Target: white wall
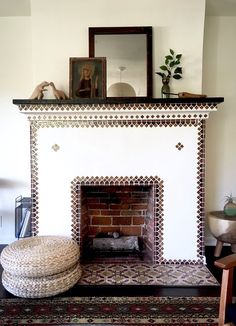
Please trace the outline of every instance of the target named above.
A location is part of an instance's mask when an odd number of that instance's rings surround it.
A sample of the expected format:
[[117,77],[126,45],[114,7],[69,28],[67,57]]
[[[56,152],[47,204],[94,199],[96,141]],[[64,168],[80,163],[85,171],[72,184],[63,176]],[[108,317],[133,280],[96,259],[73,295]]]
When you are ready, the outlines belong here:
[[[69,82],[69,57],[75,57],[88,56],[88,26],[153,26],[153,69],[157,71],[169,49],[173,48],[177,53],[183,53],[183,79],[179,81],[174,81],[171,86],[174,92],[186,91],[193,92],[201,92],[202,86],[202,59],[204,30],[205,0],[168,0],[148,0],[144,1],[130,0],[122,0],[118,1],[110,0],[50,0],[31,0],[31,17],[0,17],[0,40],[1,44],[0,59],[1,64],[0,93],[1,152],[0,171],[0,214],[3,218],[3,223],[0,229],[0,243],[7,243],[14,240],[14,198],[19,195],[28,196],[30,192],[30,186],[29,125],[25,118],[12,103],[12,98],[28,98],[36,85],[44,80],[54,81],[57,87],[68,92]],[[154,88],[154,97],[160,97],[161,79],[153,72]],[[50,91],[47,97],[51,97]]]
[[32,81],[31,80],[32,71],[31,66],[31,26],[29,17],[0,17],[0,42],[1,46],[0,57],[0,133],[1,137],[0,146],[0,214],[1,218],[0,233],[0,243],[7,243],[14,239],[14,212],[15,198],[20,195],[30,196],[30,167],[29,144],[29,124],[24,115],[20,114],[16,106],[12,104],[12,99],[22,97],[22,94],[28,94],[31,90]]
[[[205,5],[205,0],[169,0],[167,5],[166,0],[148,0],[144,1],[130,0],[122,0],[118,1],[110,0],[99,0],[99,6],[95,0],[39,0],[32,0],[32,8],[33,64],[34,83],[36,84],[44,80],[54,81],[57,87],[68,92],[69,82],[69,57],[79,57],[88,56],[88,26],[153,26],[153,67],[155,72],[163,62],[164,56],[169,53],[169,48],[173,48],[178,53],[183,53],[184,79],[177,81],[173,81],[172,90],[177,92],[185,90],[191,92],[201,92],[202,84],[202,59]],[[161,78],[153,72],[154,86],[154,97],[160,97]]]
[[[236,69],[235,58],[236,47],[234,31],[236,30],[236,17],[212,17],[210,16],[206,18],[204,47],[203,86],[203,92],[210,96],[224,96],[225,102],[219,106],[219,110],[216,114],[212,114],[210,119],[207,121],[206,136],[206,151],[207,155],[206,178],[206,212],[223,209],[225,197],[231,193],[236,197],[236,148],[235,144],[236,138],[236,111],[235,107],[236,97]],[[205,232],[207,237],[206,244],[215,244],[215,239],[210,236],[209,232]]]

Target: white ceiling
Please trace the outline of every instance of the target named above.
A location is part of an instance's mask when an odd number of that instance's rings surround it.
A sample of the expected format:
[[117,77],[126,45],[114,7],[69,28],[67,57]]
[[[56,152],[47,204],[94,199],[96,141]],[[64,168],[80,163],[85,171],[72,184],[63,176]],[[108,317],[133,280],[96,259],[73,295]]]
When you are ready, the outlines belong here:
[[[31,0],[0,0],[0,16],[30,16],[31,14]],[[236,0],[206,0],[206,15],[215,16],[236,16]]]

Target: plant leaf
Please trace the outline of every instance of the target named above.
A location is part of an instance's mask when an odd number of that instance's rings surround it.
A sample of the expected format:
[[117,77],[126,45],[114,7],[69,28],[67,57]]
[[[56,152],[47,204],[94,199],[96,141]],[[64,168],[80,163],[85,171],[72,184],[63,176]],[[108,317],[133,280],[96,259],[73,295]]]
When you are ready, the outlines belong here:
[[180,60],[182,56],[182,54],[177,54],[176,57],[176,59]]
[[169,55],[168,54],[165,58],[165,63],[167,66],[172,59],[173,61],[173,57]]
[[169,64],[172,69],[176,64],[175,61],[171,61],[173,62],[169,62],[171,63]]
[[182,67],[178,67],[174,70],[174,74],[182,74]]
[[168,70],[167,66],[163,65],[159,67],[161,68],[159,69],[166,71]]
[[178,74],[174,74],[173,77],[174,79],[178,79],[177,80],[182,78],[182,76]]
[[166,77],[164,73],[158,72],[155,73],[163,78]]
[[169,78],[173,77],[175,79],[181,79],[182,77],[182,67],[177,67],[181,64],[180,61],[182,54],[178,53],[179,54],[175,54],[174,50],[170,48],[169,51],[169,55],[168,53],[165,57],[164,64],[159,67],[163,72],[156,72],[156,74],[157,74],[163,78]]

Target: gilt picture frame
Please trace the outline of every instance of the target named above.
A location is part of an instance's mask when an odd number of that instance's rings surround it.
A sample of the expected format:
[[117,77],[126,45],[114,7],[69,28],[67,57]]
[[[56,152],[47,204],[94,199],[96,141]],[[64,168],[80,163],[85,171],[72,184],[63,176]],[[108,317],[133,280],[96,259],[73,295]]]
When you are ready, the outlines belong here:
[[106,98],[106,57],[96,57],[92,58],[88,57],[70,57],[69,60],[69,95],[71,99],[80,99],[97,98],[102,99]]

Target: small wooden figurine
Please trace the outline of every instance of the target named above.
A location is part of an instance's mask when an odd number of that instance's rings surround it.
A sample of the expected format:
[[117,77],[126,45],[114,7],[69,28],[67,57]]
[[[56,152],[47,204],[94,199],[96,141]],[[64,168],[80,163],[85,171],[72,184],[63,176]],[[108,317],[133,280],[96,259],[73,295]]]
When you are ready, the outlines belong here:
[[44,95],[44,91],[48,91],[47,90],[45,87],[49,86],[49,83],[47,81],[43,81],[43,82],[38,85],[37,85],[29,99],[36,99],[40,100],[42,99]]
[[58,90],[55,86],[53,82],[50,82],[49,84],[52,88],[53,93],[56,99],[60,100],[64,100],[69,98],[68,97],[65,93],[64,91],[60,90]]

